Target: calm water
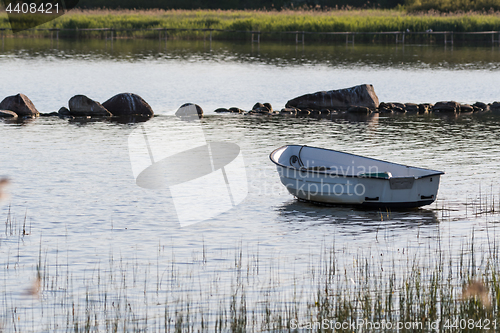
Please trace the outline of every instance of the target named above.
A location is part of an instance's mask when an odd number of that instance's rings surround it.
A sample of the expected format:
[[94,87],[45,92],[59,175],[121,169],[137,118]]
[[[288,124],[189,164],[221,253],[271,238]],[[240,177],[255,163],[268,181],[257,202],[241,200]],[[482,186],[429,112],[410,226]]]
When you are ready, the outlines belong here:
[[[353,258],[388,255],[404,273],[406,260],[418,256],[431,263],[433,250],[444,244],[450,253],[457,253],[471,238],[472,231],[480,245],[495,238],[497,214],[475,215],[471,203],[499,202],[500,184],[497,175],[500,170],[499,115],[491,114],[450,117],[420,116],[388,116],[350,117],[328,120],[210,115],[214,108],[237,106],[248,110],[256,102],[270,102],[279,109],[287,100],[304,93],[372,83],[381,101],[430,102],[445,100],[493,102],[498,99],[500,48],[445,48],[441,46],[310,45],[259,45],[213,43],[211,48],[202,42],[176,42],[165,45],[149,41],[94,41],[65,41],[5,39],[0,59],[2,97],[20,92],[27,94],[41,112],[55,111],[76,94],[84,94],[101,102],[119,92],[135,92],[148,101],[159,116],[146,123],[160,133],[180,125],[173,114],[179,105],[189,101],[200,104],[209,115],[200,122],[207,141],[235,142],[241,149],[248,181],[248,195],[240,205],[208,221],[184,227],[179,226],[169,190],[145,190],[135,184],[128,151],[128,136],[141,125],[106,122],[78,122],[46,117],[23,123],[0,123],[0,173],[12,179],[11,198],[1,207],[0,217],[12,216],[0,238],[2,326],[9,330],[35,331],[56,329],[57,324],[65,323],[73,301],[84,313],[85,296],[97,303],[102,301],[104,284],[108,297],[120,299],[125,294],[140,319],[161,317],[166,303],[173,300],[174,308],[190,300],[203,310],[215,307],[233,292],[235,263],[241,250],[244,266],[253,269],[246,293],[258,303],[261,291],[270,290],[290,291],[295,284],[307,289],[312,270],[325,250],[334,246],[340,266],[351,267]],[[331,148],[400,163],[446,171],[441,181],[437,203],[410,212],[384,212],[317,206],[298,202],[285,191],[268,156],[272,150],[286,144],[302,144]],[[37,298],[26,294],[37,275],[38,264],[49,284]],[[176,141],[188,140],[193,133],[180,130]],[[26,215],[26,234],[21,234]]]

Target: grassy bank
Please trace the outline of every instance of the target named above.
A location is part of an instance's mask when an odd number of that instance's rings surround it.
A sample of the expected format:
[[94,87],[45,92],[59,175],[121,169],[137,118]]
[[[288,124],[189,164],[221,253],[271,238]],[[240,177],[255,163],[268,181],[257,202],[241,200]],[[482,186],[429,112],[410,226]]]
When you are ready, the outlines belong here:
[[[128,10],[74,10],[39,27],[42,28],[73,29],[95,29],[99,28],[132,29],[128,31],[115,31],[115,37],[158,37],[158,32],[131,31],[149,29],[213,29],[247,31],[260,31],[264,33],[261,39],[274,40],[295,40],[295,34],[283,34],[283,32],[303,31],[312,32],[378,32],[399,31],[424,32],[429,30],[438,31],[471,32],[500,30],[500,14],[475,12],[451,14],[423,13],[415,14],[394,10],[345,10],[323,11],[257,11],[173,10],[166,11],[162,10],[132,11]],[[207,33],[202,31],[169,31],[168,36],[172,38],[207,38]],[[243,33],[213,31],[213,38],[226,39],[249,39],[251,35]],[[331,40],[336,36],[316,35],[307,35],[307,40]],[[5,12],[0,18],[0,28],[10,27]],[[81,37],[102,37],[103,33],[80,32]],[[60,32],[69,36],[75,36],[74,32]],[[281,34],[270,34],[276,32]]]
[[[23,301],[16,303],[9,292],[4,291],[0,316],[3,328],[12,331],[36,331],[43,327],[46,331],[63,332],[113,332],[122,331],[141,332],[145,331],[160,332],[296,332],[306,330],[316,332],[350,332],[354,331],[383,332],[428,332],[469,332],[496,331],[500,330],[500,288],[498,258],[498,244],[478,244],[473,235],[464,245],[460,253],[453,254],[441,249],[424,251],[425,255],[406,252],[385,259],[384,254],[360,251],[352,258],[342,253],[347,250],[323,245],[318,257],[311,255],[309,273],[294,276],[291,286],[283,287],[287,282],[280,277],[280,262],[269,263],[259,257],[259,253],[251,253],[236,249],[233,257],[229,254],[225,263],[211,253],[195,254],[194,266],[185,272],[173,261],[168,263],[171,269],[144,267],[133,262],[110,257],[108,264],[90,269],[85,276],[76,279],[67,267],[48,262],[41,245],[39,259],[33,274],[33,285]],[[231,276],[230,283],[225,284],[219,280],[224,273]],[[166,259],[159,248],[157,263]],[[213,267],[209,264],[217,259],[220,263]],[[205,273],[216,267],[211,276]],[[6,267],[6,277],[10,274]]]

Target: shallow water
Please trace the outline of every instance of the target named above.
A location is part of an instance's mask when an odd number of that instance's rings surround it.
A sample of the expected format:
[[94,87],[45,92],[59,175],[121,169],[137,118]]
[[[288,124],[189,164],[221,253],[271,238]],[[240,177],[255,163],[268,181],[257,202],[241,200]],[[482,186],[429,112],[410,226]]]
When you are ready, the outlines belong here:
[[[500,115],[491,114],[439,117],[431,115],[340,117],[330,120],[218,115],[209,112],[219,106],[249,108],[256,102],[271,102],[277,109],[297,95],[318,90],[341,88],[363,83],[373,83],[381,101],[428,102],[453,99],[463,102],[491,102],[498,98],[500,51],[496,48],[468,48],[448,50],[438,46],[350,46],[306,45],[304,50],[293,45],[253,45],[213,43],[212,50],[201,42],[173,42],[166,47],[151,41],[114,41],[113,48],[105,41],[59,41],[58,49],[50,40],[6,40],[0,59],[0,70],[8,80],[1,80],[0,89],[5,96],[21,92],[29,96],[41,112],[55,111],[73,95],[82,93],[102,102],[118,92],[131,91],[144,97],[159,116],[147,122],[157,136],[181,125],[172,114],[183,102],[198,102],[208,113],[200,125],[208,142],[233,142],[241,148],[248,184],[248,194],[240,205],[212,219],[181,228],[169,189],[149,190],[136,186],[129,155],[129,134],[144,125],[40,118],[22,123],[0,122],[1,174],[11,178],[10,199],[1,208],[0,217],[14,216],[0,236],[2,321],[5,328],[27,331],[51,330],[58,323],[64,323],[72,302],[89,297],[99,304],[103,287],[111,297],[127,296],[141,318],[159,319],[169,294],[180,304],[188,299],[197,306],[213,310],[221,299],[231,296],[240,250],[249,278],[246,297],[261,302],[263,291],[275,289],[288,294],[295,284],[306,286],[325,250],[334,246],[339,263],[348,271],[354,257],[384,256],[394,260],[397,271],[405,272],[407,260],[416,256],[432,265],[434,252],[444,244],[449,254],[458,254],[474,233],[481,253],[496,236],[497,213],[477,214],[479,202],[500,205],[498,130]],[[394,162],[446,171],[441,180],[437,202],[417,210],[402,212],[360,210],[350,207],[322,207],[296,201],[283,187],[268,156],[272,150],[286,144],[304,144],[335,149]],[[43,267],[42,273],[50,277],[39,298],[26,295],[37,274],[37,265]],[[174,137],[163,137],[165,146],[190,141],[194,132],[180,129]],[[57,300],[64,300],[66,307],[57,307]],[[14,308],[20,319],[12,321]]]

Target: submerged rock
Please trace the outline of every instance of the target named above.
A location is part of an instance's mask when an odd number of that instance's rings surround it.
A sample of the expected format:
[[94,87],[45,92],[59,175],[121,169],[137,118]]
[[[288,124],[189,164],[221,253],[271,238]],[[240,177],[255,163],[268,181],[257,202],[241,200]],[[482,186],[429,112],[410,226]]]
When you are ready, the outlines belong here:
[[22,117],[34,117],[39,116],[39,113],[30,99],[25,95],[21,93],[13,96],[9,96],[3,99],[0,103],[0,110],[4,110],[13,111],[17,116]]
[[490,106],[491,109],[500,109],[500,102],[494,101],[496,102],[491,103]]
[[57,112],[52,112],[48,113],[40,113],[39,116],[42,117],[46,117],[59,116],[59,113]]
[[102,106],[108,110],[114,116],[128,116],[132,115],[153,116],[154,113],[151,107],[143,98],[138,95],[131,93],[121,93],[112,97],[103,103]]
[[297,111],[295,108],[283,108],[282,110],[281,108],[280,114],[283,115],[296,115]]
[[310,115],[310,111],[309,110],[305,110],[297,109],[297,116],[304,117],[308,116]]
[[347,111],[350,113],[367,114],[368,114],[371,112],[370,108],[361,106],[354,106],[350,107],[349,108]]
[[420,114],[421,113],[427,113],[432,109],[433,105],[434,104],[427,103],[423,103],[418,105]]
[[391,113],[393,112],[392,109],[391,109],[384,107],[379,107],[379,113]]
[[468,104],[460,104],[460,112],[474,112],[474,110],[473,106],[472,106]]
[[408,112],[414,113],[418,113],[419,112],[419,108],[418,104],[412,103],[406,103],[404,109]]
[[225,108],[219,108],[213,111],[216,113],[230,113],[231,111]]
[[286,103],[286,107],[321,109],[347,109],[354,106],[365,107],[372,109],[378,108],[379,104],[379,101],[372,85],[366,84],[349,88],[337,90],[326,91],[322,91],[310,94],[303,95],[290,100]]
[[232,107],[228,109],[231,113],[244,113],[244,110],[241,109],[236,107]]
[[95,117],[111,116],[112,114],[105,108],[99,103],[91,99],[84,95],[74,95],[69,101],[69,107],[70,115],[78,117],[94,116]]

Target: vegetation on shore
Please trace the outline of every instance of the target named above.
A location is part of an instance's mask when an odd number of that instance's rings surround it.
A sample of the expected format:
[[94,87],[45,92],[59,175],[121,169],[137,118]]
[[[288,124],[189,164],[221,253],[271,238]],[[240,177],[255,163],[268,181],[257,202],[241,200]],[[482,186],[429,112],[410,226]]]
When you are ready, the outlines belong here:
[[[295,40],[295,33],[286,32],[304,31],[316,33],[339,32],[373,32],[406,31],[416,32],[437,31],[469,32],[486,31],[500,31],[500,15],[496,13],[487,13],[473,12],[449,14],[440,14],[436,12],[417,13],[407,13],[395,10],[370,10],[298,11],[294,10],[276,11],[269,11],[171,10],[74,10],[37,28],[43,29],[98,29],[107,28],[116,29],[114,37],[158,37],[158,32],[149,32],[143,30],[164,29],[188,29],[186,30],[168,30],[168,38],[207,38],[207,31],[194,31],[190,29],[216,29],[212,33],[212,38],[227,39],[250,39],[249,34],[240,31],[260,31],[264,40]],[[306,40],[333,40],[338,36],[308,34]],[[9,28],[8,16],[3,13],[0,17],[0,28]],[[92,33],[87,32],[80,37],[93,37]],[[68,37],[75,36],[75,32],[67,33]],[[228,30],[240,32],[225,32],[219,30]],[[104,35],[94,33],[95,37]]]
[[138,8],[143,9],[151,8],[166,9],[236,9],[240,10],[247,9],[279,9],[309,8],[319,10],[326,10],[345,7],[361,8],[384,9],[404,8],[411,11],[418,10],[435,10],[447,12],[454,11],[468,11],[472,10],[477,11],[500,10],[500,0],[386,0],[273,0],[144,0],[140,1],[132,0],[80,0],[78,4],[79,8],[96,8],[100,7],[130,9]]
[[[259,257],[259,253],[245,253],[240,249],[235,249],[234,258],[212,258],[211,253],[197,254],[188,272],[183,272],[175,261],[167,262],[166,268],[150,268],[111,257],[107,267],[94,267],[83,280],[74,279],[73,273],[56,270],[57,264],[48,262],[40,245],[40,255],[34,274],[33,286],[27,290],[34,300],[25,306],[15,303],[10,294],[4,291],[1,318],[3,328],[14,331],[36,330],[41,327],[48,331],[61,332],[123,331],[194,332],[242,332],[251,331],[296,332],[305,329],[316,332],[351,331],[390,332],[470,332],[497,331],[500,327],[500,275],[498,243],[478,244],[473,235],[463,246],[461,253],[453,254],[440,248],[424,250],[425,254],[399,252],[386,259],[387,253],[360,252],[352,258],[333,246],[322,246],[318,257],[310,257],[309,272],[293,276],[293,282],[280,277],[279,268]],[[159,247],[157,263],[169,261],[168,254]],[[230,275],[230,285],[218,283],[225,274]],[[219,266],[210,266],[215,259]],[[6,268],[5,276],[9,276],[10,271]],[[206,275],[213,269],[214,275]]]

